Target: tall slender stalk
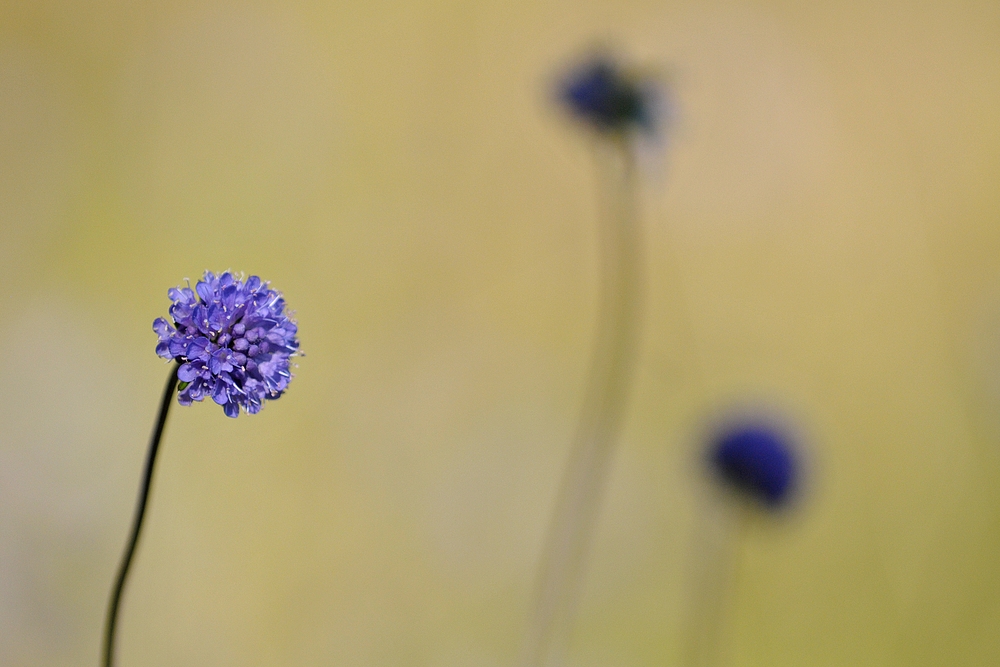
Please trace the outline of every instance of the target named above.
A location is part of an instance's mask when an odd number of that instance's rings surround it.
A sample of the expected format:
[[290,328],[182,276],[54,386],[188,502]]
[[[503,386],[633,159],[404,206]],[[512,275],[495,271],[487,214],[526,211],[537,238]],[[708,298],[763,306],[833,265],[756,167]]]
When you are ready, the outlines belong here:
[[589,379],[586,386],[582,413],[576,430],[542,554],[533,613],[521,655],[521,664],[525,667],[558,664],[566,648],[583,577],[588,548],[625,413],[634,368],[641,317],[644,273],[641,231],[638,218],[633,148],[626,134],[599,137],[597,146],[602,206],[599,237],[601,261],[600,300],[595,345]]
[[103,667],[112,667],[113,663],[115,634],[118,614],[122,594],[140,535],[151,486],[154,466],[159,446],[163,433],[168,413],[178,381],[177,374],[179,364],[174,363],[166,384],[146,458],[144,473],[132,525],[131,534],[119,566],[116,582],[111,595],[107,612],[103,645]]
[[682,667],[714,667],[722,662],[726,642],[725,629],[726,613],[734,598],[738,587],[740,558],[751,518],[750,509],[737,498],[706,498],[704,507],[695,529],[694,541],[689,566],[691,579],[683,648]]
[[741,557],[751,523],[762,512],[775,512],[787,505],[795,490],[799,466],[792,442],[783,429],[758,417],[755,421],[743,419],[717,434],[711,443],[706,461],[712,468],[713,482],[719,486],[705,497],[704,514],[695,526],[695,538],[691,562],[692,586],[682,665],[686,667],[713,667],[721,663],[724,656],[727,612],[738,589]]

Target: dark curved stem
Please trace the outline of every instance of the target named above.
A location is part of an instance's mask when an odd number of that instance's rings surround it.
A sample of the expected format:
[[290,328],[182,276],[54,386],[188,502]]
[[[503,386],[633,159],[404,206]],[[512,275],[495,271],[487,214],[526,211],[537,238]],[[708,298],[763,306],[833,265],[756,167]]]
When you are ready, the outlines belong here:
[[151,485],[155,460],[164,429],[168,413],[178,381],[177,372],[179,365],[175,364],[170,373],[162,398],[156,424],[153,431],[147,455],[142,483],[132,525],[131,534],[120,564],[115,585],[111,596],[107,613],[103,649],[103,667],[113,667],[114,642],[117,618],[122,594],[141,531]]

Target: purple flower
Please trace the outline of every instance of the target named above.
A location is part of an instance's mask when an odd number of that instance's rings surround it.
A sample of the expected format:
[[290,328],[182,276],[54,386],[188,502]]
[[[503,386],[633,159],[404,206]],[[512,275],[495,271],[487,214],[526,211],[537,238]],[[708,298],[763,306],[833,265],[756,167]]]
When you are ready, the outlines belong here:
[[260,412],[263,401],[279,398],[291,381],[290,358],[298,353],[297,324],[286,315],[284,298],[255,275],[244,282],[227,271],[218,276],[206,270],[203,280],[197,283],[193,291],[189,286],[169,289],[167,294],[173,302],[169,309],[170,319],[158,318],[153,322],[153,330],[160,337],[155,351],[161,357],[178,361],[179,403],[186,406],[209,397],[223,407],[226,416],[238,417],[240,406],[249,414]]
[[651,80],[642,78],[624,70],[612,58],[600,56],[574,70],[561,84],[561,98],[575,115],[588,122],[596,129],[603,132],[619,132],[635,127],[648,131],[652,130],[658,97]]
[[761,501],[770,508],[776,508],[788,501],[794,489],[798,474],[798,463],[788,438],[784,433],[764,423],[745,423],[720,433],[709,452],[710,462],[722,479],[731,486]]

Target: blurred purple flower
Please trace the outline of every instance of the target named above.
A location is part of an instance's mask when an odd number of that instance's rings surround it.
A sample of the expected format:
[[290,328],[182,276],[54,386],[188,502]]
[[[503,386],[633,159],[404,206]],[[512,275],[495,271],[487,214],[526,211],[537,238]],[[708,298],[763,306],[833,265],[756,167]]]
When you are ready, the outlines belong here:
[[592,124],[597,130],[607,132],[623,131],[635,126],[647,131],[653,130],[657,94],[652,82],[624,71],[614,60],[606,56],[600,56],[574,70],[561,84],[561,98],[576,115]]
[[218,276],[207,271],[192,291],[190,286],[169,289],[167,294],[173,302],[169,310],[172,323],[163,317],[153,321],[153,330],[160,337],[155,351],[161,357],[178,361],[179,403],[185,406],[209,396],[223,408],[226,415],[233,418],[238,417],[240,406],[250,415],[259,412],[264,401],[281,397],[291,379],[290,358],[298,353],[297,324],[285,314],[285,302],[281,295],[255,275],[244,282],[227,271]]
[[784,433],[768,425],[760,423],[748,423],[738,425],[719,434],[709,453],[711,465],[726,483],[760,501],[770,508],[776,508],[787,502],[795,488],[799,468],[790,442]]

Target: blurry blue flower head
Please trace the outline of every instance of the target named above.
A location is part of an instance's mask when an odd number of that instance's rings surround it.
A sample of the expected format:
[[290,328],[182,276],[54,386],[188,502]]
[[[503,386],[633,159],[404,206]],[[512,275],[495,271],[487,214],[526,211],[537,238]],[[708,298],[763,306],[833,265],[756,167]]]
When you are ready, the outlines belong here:
[[714,443],[709,453],[711,465],[724,481],[739,490],[773,508],[780,506],[788,500],[795,485],[798,468],[792,449],[783,434],[771,427],[759,424],[743,424],[722,432]]
[[227,417],[238,417],[241,406],[249,415],[259,412],[264,400],[273,400],[282,395],[291,380],[290,358],[298,353],[297,325],[285,312],[285,302],[280,293],[270,288],[268,283],[253,275],[244,282],[227,271],[218,276],[207,271],[192,291],[190,286],[169,289],[167,294],[173,302],[169,309],[171,321],[158,317],[153,323],[153,330],[160,337],[155,351],[161,357],[178,361],[179,403],[187,406],[208,396],[222,406]]
[[561,88],[561,98],[577,116],[593,125],[598,130],[604,132],[619,132],[636,127],[648,131],[653,130],[657,93],[651,81],[624,71],[615,61],[605,56],[594,59],[573,71],[563,82]]

